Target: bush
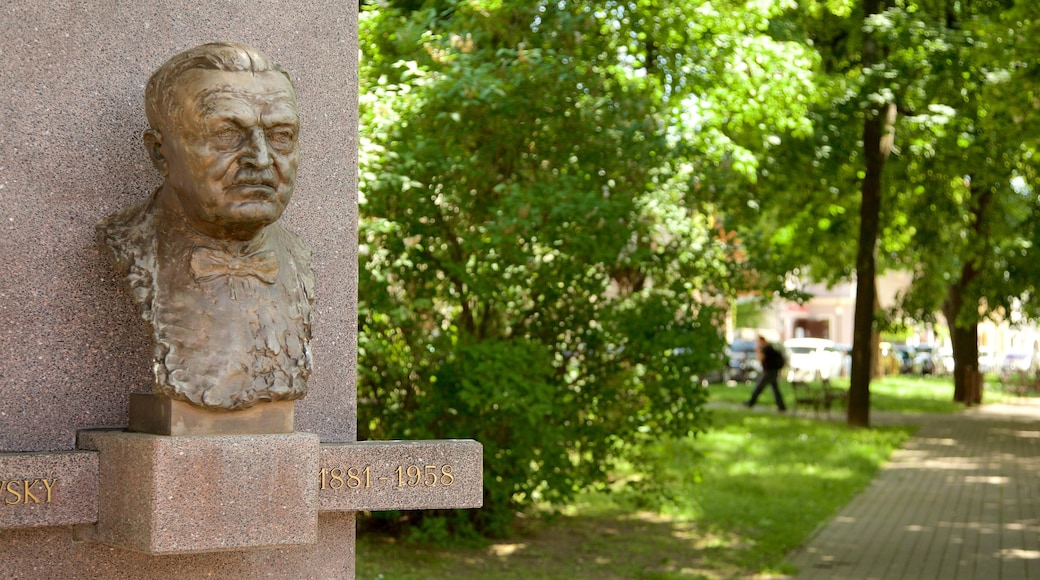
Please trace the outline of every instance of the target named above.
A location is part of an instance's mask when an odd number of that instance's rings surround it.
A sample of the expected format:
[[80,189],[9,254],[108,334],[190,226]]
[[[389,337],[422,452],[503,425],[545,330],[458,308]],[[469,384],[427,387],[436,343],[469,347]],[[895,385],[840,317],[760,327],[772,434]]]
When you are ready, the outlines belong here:
[[458,3],[449,12],[379,10],[366,12],[361,22],[365,59],[362,67],[361,248],[359,343],[359,433],[362,439],[474,438],[485,446],[485,509],[414,516],[469,520],[424,525],[423,530],[475,529],[488,534],[504,534],[516,511],[535,501],[564,502],[579,490],[603,483],[612,464],[634,444],[649,437],[687,434],[701,429],[704,392],[693,376],[721,365],[720,311],[701,298],[716,296],[726,275],[725,247],[709,220],[684,204],[689,180],[673,171],[658,154],[669,147],[651,83],[631,75],[631,70],[595,57],[619,53],[588,14],[557,9],[540,14],[538,2]]

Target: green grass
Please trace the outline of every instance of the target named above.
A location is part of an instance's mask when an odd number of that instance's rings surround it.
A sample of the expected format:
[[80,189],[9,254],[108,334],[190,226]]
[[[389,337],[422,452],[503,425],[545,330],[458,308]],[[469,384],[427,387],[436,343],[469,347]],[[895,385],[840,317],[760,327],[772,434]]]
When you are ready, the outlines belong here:
[[474,548],[451,549],[401,543],[386,537],[362,534],[358,542],[357,579],[366,580],[381,578],[399,580],[448,578],[529,579],[645,579],[742,578],[759,573],[790,572],[782,563],[785,556],[867,484],[890,453],[910,435],[910,428],[852,429],[838,422],[817,421],[808,418],[721,408],[713,410],[714,429],[695,439],[666,440],[642,451],[637,467],[630,466],[617,474],[619,483],[614,493],[586,493],[556,517],[533,516],[520,519],[515,538]]

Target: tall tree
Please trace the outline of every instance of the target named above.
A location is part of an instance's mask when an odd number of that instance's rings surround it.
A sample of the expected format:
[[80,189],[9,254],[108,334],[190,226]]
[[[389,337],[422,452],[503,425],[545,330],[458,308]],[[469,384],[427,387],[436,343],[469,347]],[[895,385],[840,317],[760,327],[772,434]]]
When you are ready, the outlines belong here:
[[925,218],[912,221],[914,244],[910,247],[915,269],[915,285],[904,301],[904,311],[920,320],[940,307],[950,328],[955,362],[955,401],[977,405],[982,399],[982,378],[978,370],[978,322],[987,317],[1035,319],[1038,312],[1030,303],[1039,282],[1035,253],[1038,207],[1035,191],[1036,147],[1040,126],[1034,119],[1037,58],[1037,26],[1040,9],[1031,3],[996,0],[967,3],[946,3],[931,25],[943,49],[933,52],[932,106],[917,116],[923,123],[911,125],[913,158],[905,177],[909,214]]
[[[1032,121],[1036,17],[1038,9],[1026,3],[996,0],[973,2],[894,0],[858,4],[806,2],[773,25],[779,36],[803,41],[819,51],[821,66],[818,84],[827,96],[811,114],[814,130],[809,138],[784,138],[789,146],[764,157],[764,177],[757,186],[775,197],[758,224],[774,224],[772,236],[746,236],[751,256],[769,256],[782,272],[797,272],[830,282],[857,274],[857,326],[849,422],[860,425],[869,424],[870,333],[878,317],[873,292],[875,272],[885,268],[909,269],[916,274],[913,290],[905,296],[903,314],[925,321],[936,311],[946,312],[953,335],[957,365],[955,399],[970,403],[979,401],[976,324],[985,316],[1032,315],[1031,296],[1035,291],[1032,219],[1036,198],[1031,187],[1037,131]],[[853,238],[859,232],[858,254],[854,261],[840,249],[841,241]],[[848,140],[855,118],[861,119],[860,146]],[[857,182],[858,198],[847,195]]]
[[[870,100],[864,115],[863,142],[865,165],[861,186],[860,227],[856,265],[856,297],[851,376],[848,411],[848,424],[865,427],[870,425],[869,387],[872,373],[875,310],[876,306],[877,240],[881,225],[882,178],[886,162],[891,152],[894,138],[896,111],[895,103],[883,96],[884,92],[876,90],[872,93],[880,98]],[[864,40],[862,52],[862,67],[870,70],[885,61],[884,47],[880,45],[869,24],[870,19],[885,8],[881,0],[864,0]]]
[[578,489],[603,482],[612,462],[638,441],[702,429],[704,391],[697,376],[722,366],[722,306],[753,278],[727,226],[716,218],[727,194],[740,191],[757,178],[757,152],[778,146],[777,132],[807,133],[805,114],[813,98],[813,52],[800,43],[777,41],[769,32],[770,18],[784,10],[784,2],[616,0],[395,2],[364,13],[362,24],[362,249],[359,404],[361,437],[477,437],[484,443],[488,494],[477,524],[487,531],[499,530],[518,508],[536,499],[563,501]]

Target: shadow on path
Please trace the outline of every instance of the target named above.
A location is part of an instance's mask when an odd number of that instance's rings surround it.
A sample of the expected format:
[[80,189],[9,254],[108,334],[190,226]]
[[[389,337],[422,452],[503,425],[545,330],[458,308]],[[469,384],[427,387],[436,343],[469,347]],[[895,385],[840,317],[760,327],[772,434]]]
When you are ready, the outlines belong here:
[[[1040,403],[986,405],[954,415],[923,415],[911,419],[922,427],[903,449],[897,451],[869,487],[787,559],[801,571],[796,578],[809,579],[1005,579],[1040,578]],[[878,425],[895,419],[891,417],[878,417]]]

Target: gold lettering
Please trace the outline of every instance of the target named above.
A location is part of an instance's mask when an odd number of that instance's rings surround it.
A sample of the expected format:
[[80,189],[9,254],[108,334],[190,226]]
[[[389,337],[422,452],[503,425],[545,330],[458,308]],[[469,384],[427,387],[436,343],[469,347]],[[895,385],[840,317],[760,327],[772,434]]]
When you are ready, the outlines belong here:
[[362,482],[360,476],[360,469],[356,467],[352,467],[347,469],[347,487],[351,489],[356,489],[361,487]]
[[331,480],[329,486],[332,489],[337,490],[343,487],[345,483],[343,477],[343,470],[338,467],[331,470],[330,471]]
[[52,503],[52,487],[56,482],[58,478],[54,478],[49,481],[45,478],[41,480],[46,490],[46,498],[45,503]]
[[418,485],[420,481],[421,477],[421,471],[417,465],[411,465],[407,467],[406,473],[408,477],[408,481],[407,483],[409,487],[414,487]]
[[[413,487],[449,487],[457,483],[452,464],[438,465],[399,465],[395,467],[396,488]],[[319,470],[320,490],[361,489],[370,489],[374,478],[378,482],[393,482],[392,476],[380,476],[372,473],[373,469],[371,465],[363,466],[323,468]],[[5,482],[0,481],[0,494],[4,491],[5,484],[9,488],[6,492],[10,495],[4,502],[10,504],[33,501],[40,504],[39,491],[32,491],[36,484],[41,484],[46,490],[46,499],[43,503],[51,503],[53,487],[59,478],[46,479]],[[19,484],[24,484],[24,489],[19,488]]]
[[12,505],[20,503],[22,500],[22,494],[14,487],[20,482],[11,480],[13,481],[7,481],[5,488],[8,493],[16,499],[12,502],[9,498],[4,500],[5,505]]
[[33,501],[33,503],[40,503],[40,501],[31,491],[32,487],[41,482],[38,478],[33,480],[23,480],[23,485],[24,503],[28,505],[30,497]]

